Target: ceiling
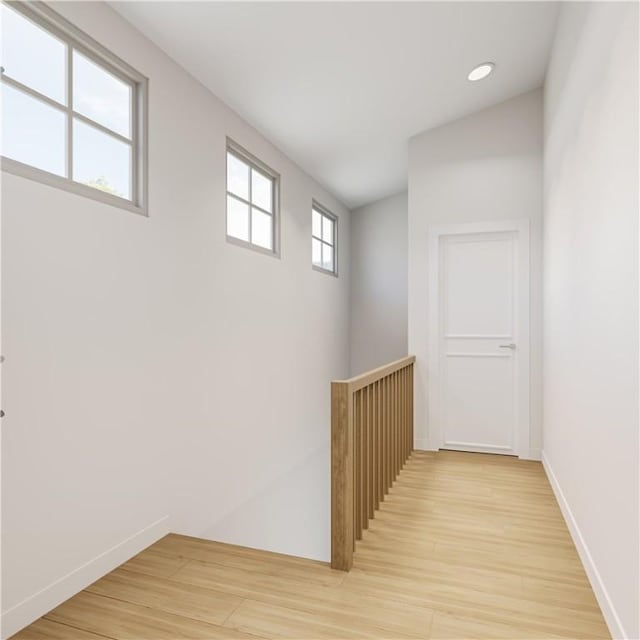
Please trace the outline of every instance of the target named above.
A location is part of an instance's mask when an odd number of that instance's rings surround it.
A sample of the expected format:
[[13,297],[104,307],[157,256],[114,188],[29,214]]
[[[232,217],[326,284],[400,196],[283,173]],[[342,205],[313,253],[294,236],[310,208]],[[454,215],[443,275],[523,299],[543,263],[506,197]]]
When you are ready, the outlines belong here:
[[[407,188],[407,141],[411,136],[540,86],[543,81],[556,22],[557,4],[550,2],[154,2],[110,2],[114,8],[351,209]],[[495,72],[486,79],[472,84],[465,77],[476,64],[486,61],[496,62]]]

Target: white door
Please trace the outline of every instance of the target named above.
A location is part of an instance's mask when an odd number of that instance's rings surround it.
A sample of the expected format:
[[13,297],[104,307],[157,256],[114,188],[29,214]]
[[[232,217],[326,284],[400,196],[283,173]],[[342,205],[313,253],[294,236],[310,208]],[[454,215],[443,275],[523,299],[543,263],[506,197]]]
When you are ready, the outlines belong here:
[[528,451],[529,409],[529,357],[528,334],[529,300],[528,225],[516,221],[511,223],[459,226],[441,229],[431,241],[438,256],[431,262],[437,273],[431,298],[437,308],[433,315],[436,369],[430,396],[439,448],[526,456]]

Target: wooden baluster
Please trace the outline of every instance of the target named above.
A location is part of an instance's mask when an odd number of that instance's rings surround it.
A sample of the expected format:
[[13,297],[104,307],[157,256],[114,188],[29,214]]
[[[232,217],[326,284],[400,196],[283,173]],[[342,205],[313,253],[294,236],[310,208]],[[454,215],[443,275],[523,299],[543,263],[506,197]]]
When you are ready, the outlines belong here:
[[402,440],[402,404],[400,401],[400,370],[396,374],[396,413],[398,417],[398,427],[396,437],[396,458],[397,462],[396,464],[397,470],[396,477],[397,477],[402,467],[402,448],[401,444]]
[[376,466],[377,470],[376,479],[376,483],[377,509],[382,499],[382,490],[381,492],[383,475],[382,466],[382,441],[381,418],[381,413],[380,409],[381,405],[381,382],[379,379],[376,383],[375,410],[375,418],[377,446],[376,453]]
[[396,402],[397,420],[397,475],[399,474],[402,464],[402,449],[401,445],[402,435],[402,423],[401,390],[401,371],[396,372],[397,382],[397,392],[396,394],[397,398]]
[[398,421],[399,425],[398,434],[398,462],[399,472],[402,468],[403,462],[403,430],[404,426],[403,419],[402,386],[402,369],[398,373]]
[[409,367],[405,368],[404,379],[405,383],[404,390],[404,402],[407,424],[407,461],[411,452],[411,442],[409,439]]
[[375,467],[376,471],[374,481],[375,479],[375,509],[379,509],[381,498],[381,454],[380,424],[379,419],[380,382],[376,381],[374,384],[375,391],[374,396],[374,429],[376,446],[375,449]]
[[402,415],[402,464],[404,465],[407,459],[407,424],[406,401],[406,368],[401,369],[402,389],[401,399]]
[[368,502],[369,498],[368,491],[368,476],[369,472],[368,465],[368,452],[369,444],[368,421],[368,387],[361,389],[361,404],[362,426],[363,439],[362,442],[362,459],[363,463],[362,484],[362,501],[361,505],[362,511],[361,516],[362,526],[363,530],[368,528]]
[[404,447],[403,435],[404,431],[403,408],[403,381],[402,370],[398,370],[398,423],[399,427],[398,432],[398,460],[399,472],[402,468],[404,459],[403,457]]
[[393,450],[392,448],[393,462],[393,482],[395,482],[397,475],[397,401],[397,375],[395,372],[392,376],[392,441]]
[[386,377],[381,380],[382,385],[381,408],[382,445],[383,453],[383,495],[386,495],[387,491],[387,476],[388,472],[387,467],[387,453],[388,449],[387,444],[387,431],[386,408],[386,397],[387,379]]
[[396,414],[396,479],[399,474],[401,465],[400,441],[401,431],[401,422],[400,399],[400,373],[399,371],[395,373],[396,379],[396,402],[395,406]]
[[372,392],[371,385],[367,385],[365,397],[365,414],[367,419],[365,423],[367,434],[367,447],[366,451],[367,457],[367,475],[366,479],[367,485],[367,500],[365,512],[365,516],[367,520],[367,530],[369,527],[369,522],[373,517],[373,485],[371,481],[373,474],[373,456],[371,452],[373,451],[373,434],[371,430],[371,394]]
[[363,457],[364,463],[364,490],[363,513],[363,527],[368,529],[369,513],[369,479],[369,457],[368,452],[370,443],[369,441],[368,418],[368,398],[369,388],[365,387],[363,390],[363,426],[365,438],[364,441]]
[[410,418],[409,395],[409,384],[410,368],[408,367],[406,368],[405,377],[406,382],[405,387],[405,406],[407,426],[406,429],[407,433],[406,440],[406,455],[407,461],[409,457],[411,452],[410,431]]
[[368,386],[367,403],[367,414],[368,418],[367,423],[367,428],[369,436],[368,461],[368,467],[369,471],[368,478],[368,494],[369,498],[368,505],[368,518],[371,519],[374,517],[374,507],[375,503],[374,488],[374,484],[373,480],[374,476],[374,457],[375,435],[373,429],[373,412],[372,408],[373,402],[373,384]]
[[394,373],[390,377],[390,444],[391,466],[391,476],[390,489],[395,481],[395,412],[394,408],[395,386],[395,382]]
[[380,437],[380,449],[379,453],[380,459],[380,478],[379,480],[381,489],[380,492],[380,500],[383,501],[384,499],[385,467],[384,462],[385,449],[384,442],[384,415],[383,411],[384,407],[384,379],[379,380],[378,395],[378,425]]
[[369,520],[369,475],[370,471],[369,464],[369,456],[370,436],[368,426],[369,419],[368,412],[368,401],[369,387],[363,388],[363,419],[364,441],[363,455],[364,465],[364,482],[363,521],[363,528],[367,529]]
[[369,461],[367,454],[367,450],[369,447],[369,435],[367,431],[367,387],[361,390],[362,396],[362,505],[362,513],[360,517],[362,520],[362,529],[369,529],[369,508],[367,505],[369,498],[368,492],[369,490],[367,480]]
[[401,424],[400,424],[399,389],[399,372],[395,372],[395,402],[396,424],[396,479],[399,472],[399,463],[400,459],[399,454],[400,430]]
[[378,380],[378,400],[376,404],[376,427],[378,434],[378,504],[384,500],[384,466],[382,460],[383,450],[382,433],[382,380]]
[[358,487],[358,476],[359,472],[358,465],[358,452],[359,448],[357,430],[357,392],[353,392],[351,396],[352,403],[353,423],[353,451],[352,455],[353,459],[353,504],[352,508],[353,530],[353,551],[355,551],[357,537],[358,521],[357,515]]
[[403,397],[404,389],[403,370],[398,371],[399,379],[399,409],[400,421],[399,444],[399,458],[400,468],[401,470],[404,463],[404,451],[405,447],[404,442],[404,430],[405,426],[404,415],[404,406]]
[[371,386],[370,407],[370,412],[372,441],[373,445],[371,450],[372,470],[371,481],[373,513],[372,517],[375,517],[375,511],[378,507],[377,478],[377,470],[378,440],[376,430],[376,395],[377,383],[373,382]]
[[412,413],[413,415],[412,406],[412,368],[410,365],[407,369],[407,426],[408,452],[407,454],[409,458],[413,449],[412,434],[411,424],[412,426]]
[[398,472],[398,430],[399,426],[398,415],[398,393],[397,389],[398,375],[396,371],[393,375],[393,406],[394,428],[394,483],[397,478]]
[[406,426],[404,414],[404,370],[399,370],[400,386],[399,402],[400,412],[400,458],[400,469],[401,471],[405,461],[405,426]]
[[409,368],[409,410],[410,452],[412,452],[414,447],[414,423],[413,425],[414,417],[414,367],[413,362]]
[[369,510],[367,506],[368,495],[367,492],[368,489],[367,484],[367,469],[368,465],[367,450],[368,443],[367,442],[367,388],[365,387],[362,391],[362,471],[362,528],[366,530],[369,526]]
[[390,409],[391,387],[391,379],[389,375],[385,379],[386,388],[385,399],[385,419],[386,423],[385,427],[386,435],[385,433],[386,445],[386,464],[387,468],[385,493],[388,493],[391,485],[392,470],[391,447],[391,413]]
[[409,423],[410,425],[409,408],[409,366],[405,370],[405,409],[406,431],[406,450],[405,461],[408,460],[411,451],[410,444]]
[[389,457],[389,474],[388,491],[392,487],[394,478],[394,467],[393,452],[394,448],[393,445],[394,441],[393,436],[393,375],[390,375],[388,379],[388,396],[387,400],[388,406],[387,410],[388,414],[388,435]]
[[355,473],[355,536],[356,540],[360,540],[362,536],[361,508],[362,500],[362,441],[361,418],[361,408],[360,404],[361,392],[359,391],[354,394],[355,426],[355,458],[356,462]]
[[403,467],[405,459],[405,429],[404,406],[404,371],[402,368],[399,372],[400,387],[399,396],[400,422],[400,445],[399,449],[400,470]]
[[362,389],[360,392],[360,421],[361,439],[360,443],[361,449],[360,453],[361,457],[361,465],[360,488],[361,492],[360,511],[360,517],[361,529],[364,530],[367,524],[367,520],[365,516],[366,512],[366,443],[366,427],[365,404],[364,397],[366,389]]
[[387,474],[387,494],[393,481],[393,466],[392,449],[391,428],[392,424],[391,407],[391,375],[387,379],[387,454],[388,466],[389,468]]

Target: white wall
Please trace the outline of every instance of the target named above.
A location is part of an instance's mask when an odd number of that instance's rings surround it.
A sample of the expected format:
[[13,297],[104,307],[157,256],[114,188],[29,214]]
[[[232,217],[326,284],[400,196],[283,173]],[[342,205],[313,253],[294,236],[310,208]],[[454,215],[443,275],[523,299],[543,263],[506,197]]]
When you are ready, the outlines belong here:
[[639,566],[638,345],[638,114],[638,5],[634,3],[595,3],[566,3],[562,8],[545,89],[544,247],[544,460],[613,636],[639,639]]
[[351,264],[351,374],[355,375],[400,358],[407,355],[407,193],[403,192],[352,211]]
[[[59,3],[55,9],[150,78],[149,219],[5,173],[2,178],[2,277],[3,381],[2,468],[3,634],[13,632],[169,529],[319,559],[329,559],[330,480],[329,476],[330,380],[349,374],[349,211],[107,6],[97,3]],[[225,242],[225,138],[227,134],[281,174],[282,258],[277,259]],[[339,216],[341,274],[339,279],[311,270],[311,198],[317,198]],[[261,502],[269,504],[269,528],[265,530]]]
[[416,448],[435,449],[427,424],[428,326],[427,286],[428,270],[427,236],[429,225],[525,218],[530,220],[531,254],[530,380],[531,418],[530,456],[539,457],[541,445],[541,349],[542,345],[541,308],[542,133],[542,91],[535,90],[436,129],[430,130],[411,139],[409,145],[409,207],[408,230],[409,241],[408,340],[409,353],[416,355],[415,385],[415,418]]

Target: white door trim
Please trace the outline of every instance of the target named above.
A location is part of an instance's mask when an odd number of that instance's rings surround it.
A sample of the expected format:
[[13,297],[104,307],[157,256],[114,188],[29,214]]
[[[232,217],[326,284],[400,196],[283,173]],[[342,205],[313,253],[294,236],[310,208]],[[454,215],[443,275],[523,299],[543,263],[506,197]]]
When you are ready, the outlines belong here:
[[[519,328],[518,345],[518,377],[519,387],[517,393],[518,402],[516,411],[517,421],[514,451],[520,457],[529,458],[530,427],[530,239],[528,218],[510,220],[433,226],[428,229],[428,360],[427,366],[428,426],[429,449],[436,450],[443,446],[444,440],[440,420],[440,370],[441,354],[439,301],[440,297],[440,238],[444,236],[479,233],[518,232],[518,247],[516,265],[518,283],[518,299],[516,303],[517,324]],[[473,450],[483,450],[481,446]]]

